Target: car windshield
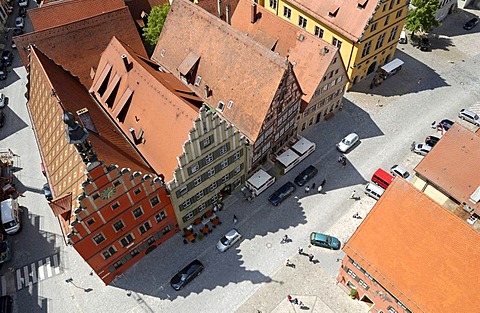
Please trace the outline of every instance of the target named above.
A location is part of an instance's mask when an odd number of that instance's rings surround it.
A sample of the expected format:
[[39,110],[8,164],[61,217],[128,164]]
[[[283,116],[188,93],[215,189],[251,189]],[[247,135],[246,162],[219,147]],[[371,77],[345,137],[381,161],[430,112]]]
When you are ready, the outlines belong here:
[[181,282],[182,281],[185,281],[187,279],[188,275],[185,273],[183,275],[182,273],[179,277]]
[[331,237],[329,236],[327,236],[326,242],[329,246],[331,243]]
[[226,246],[227,244],[228,246],[229,241],[226,236],[223,236],[220,240],[221,243]]
[[346,138],[345,137],[342,141],[342,143],[346,144],[347,145],[351,144],[350,143],[350,141]]

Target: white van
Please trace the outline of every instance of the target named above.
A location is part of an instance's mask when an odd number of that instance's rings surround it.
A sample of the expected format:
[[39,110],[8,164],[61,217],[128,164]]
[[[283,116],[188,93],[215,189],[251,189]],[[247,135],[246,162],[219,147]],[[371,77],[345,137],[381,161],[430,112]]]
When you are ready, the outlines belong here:
[[1,217],[2,225],[6,233],[11,235],[16,233],[20,230],[21,226],[20,219],[20,211],[17,199],[8,199],[1,202]]
[[377,200],[382,196],[385,190],[381,187],[373,183],[368,183],[365,188],[365,194]]

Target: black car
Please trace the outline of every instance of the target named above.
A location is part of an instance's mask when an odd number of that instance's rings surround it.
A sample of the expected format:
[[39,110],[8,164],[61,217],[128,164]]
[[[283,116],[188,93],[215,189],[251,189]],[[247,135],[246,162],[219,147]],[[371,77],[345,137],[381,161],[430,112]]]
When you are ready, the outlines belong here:
[[310,165],[297,176],[294,180],[294,181],[298,186],[302,186],[315,176],[318,172],[317,168],[316,168],[312,165]]
[[433,136],[427,136],[425,140],[425,144],[430,145],[428,146],[434,147],[440,139],[440,138]]
[[0,80],[5,80],[7,77],[7,70],[5,65],[4,64],[0,64]]
[[4,125],[5,116],[3,111],[0,110],[0,127],[1,129]]
[[466,30],[470,30],[475,27],[478,23],[479,22],[478,18],[472,18],[472,19],[465,23],[463,27]]
[[13,36],[18,36],[23,34],[24,33],[22,29],[20,28],[15,28],[13,31]]
[[193,261],[176,274],[170,281],[171,286],[176,290],[180,290],[196,277],[203,271],[204,267],[202,263],[198,260],[196,259]]
[[25,18],[27,13],[27,11],[25,7],[20,7],[19,14],[20,17]]
[[51,201],[53,198],[53,196],[50,188],[48,183],[46,183],[45,185],[44,183],[43,190],[42,188],[45,198],[49,201]]
[[437,130],[442,130],[443,128],[446,132],[447,131],[453,126],[454,122],[450,120],[446,119],[444,119],[438,124],[437,125]]
[[12,52],[8,50],[4,50],[2,53],[1,58],[1,63],[6,66],[7,66],[11,65],[13,58],[13,54]]
[[296,188],[294,184],[290,182],[287,182],[272,194],[268,199],[272,205],[276,206],[279,204],[294,192]]

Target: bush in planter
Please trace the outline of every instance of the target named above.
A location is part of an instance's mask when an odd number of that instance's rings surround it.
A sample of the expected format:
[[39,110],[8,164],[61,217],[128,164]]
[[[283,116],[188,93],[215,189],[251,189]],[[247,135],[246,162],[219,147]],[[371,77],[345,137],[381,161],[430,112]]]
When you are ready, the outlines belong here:
[[358,293],[356,289],[351,289],[350,293],[349,295],[351,299],[356,299]]

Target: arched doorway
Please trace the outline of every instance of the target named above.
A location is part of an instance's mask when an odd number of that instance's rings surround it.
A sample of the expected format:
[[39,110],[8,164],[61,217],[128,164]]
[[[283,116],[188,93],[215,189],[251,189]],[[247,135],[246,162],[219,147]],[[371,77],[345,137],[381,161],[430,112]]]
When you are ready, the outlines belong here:
[[147,249],[145,253],[146,255],[148,254],[157,248],[157,246],[155,245],[150,246],[148,249]]
[[374,73],[374,71],[376,67],[376,61],[372,63],[369,67],[367,73],[367,75],[371,74],[373,71]]
[[358,75],[354,77],[353,84],[356,84],[358,81],[359,76]]
[[388,55],[385,60],[385,63],[383,64],[386,64],[390,62],[391,55]]

